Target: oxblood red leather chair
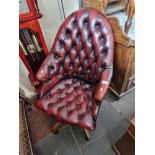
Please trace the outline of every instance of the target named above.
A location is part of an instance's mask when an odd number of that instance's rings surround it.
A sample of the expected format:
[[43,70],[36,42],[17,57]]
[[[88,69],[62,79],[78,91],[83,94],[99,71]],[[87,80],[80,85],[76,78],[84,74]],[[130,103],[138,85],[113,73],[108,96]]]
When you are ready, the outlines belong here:
[[107,90],[112,76],[113,64],[114,45],[114,41],[112,29],[105,15],[92,8],[83,8],[73,13],[65,19],[58,32],[56,38],[52,47],[50,53],[45,60],[39,70],[37,74],[37,80],[43,85],[37,90],[38,94],[38,98],[35,104],[36,107],[44,111],[49,115],[54,116],[56,120],[70,124],[78,125],[86,131],[95,129],[99,108]]

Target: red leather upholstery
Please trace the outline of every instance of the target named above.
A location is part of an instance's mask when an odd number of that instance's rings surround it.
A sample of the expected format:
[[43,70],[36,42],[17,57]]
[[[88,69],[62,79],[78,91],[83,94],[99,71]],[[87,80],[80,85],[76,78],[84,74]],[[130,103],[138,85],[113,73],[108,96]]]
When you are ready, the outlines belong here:
[[37,74],[37,78],[42,85],[37,91],[39,96],[35,106],[44,111],[48,114],[56,117],[57,120],[65,121],[70,124],[75,124],[87,129],[94,130],[96,123],[97,114],[99,110],[100,104],[108,88],[111,79],[113,66],[114,41],[113,37],[113,33],[110,25],[106,17],[101,13],[94,9],[90,8],[83,8],[73,13],[65,19],[58,32],[56,38],[52,47],[50,53],[43,63],[39,70]]

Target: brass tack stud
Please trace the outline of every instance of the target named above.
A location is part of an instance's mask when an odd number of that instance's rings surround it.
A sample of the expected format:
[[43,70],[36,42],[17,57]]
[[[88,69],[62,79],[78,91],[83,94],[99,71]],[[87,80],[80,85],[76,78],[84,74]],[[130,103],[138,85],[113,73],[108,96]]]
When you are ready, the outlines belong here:
[[108,81],[103,80],[102,83],[103,84],[108,84]]
[[43,70],[41,70],[41,75],[43,72]]

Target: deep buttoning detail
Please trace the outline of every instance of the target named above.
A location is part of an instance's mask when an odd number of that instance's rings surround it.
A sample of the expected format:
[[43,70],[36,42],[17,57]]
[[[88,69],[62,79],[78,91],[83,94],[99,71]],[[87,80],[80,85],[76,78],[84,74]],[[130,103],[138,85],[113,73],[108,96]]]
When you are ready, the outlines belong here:
[[105,88],[110,81],[105,79],[108,75],[109,71],[107,71],[108,66],[112,66],[113,60],[113,48],[114,44],[113,37],[113,33],[110,25],[105,15],[94,9],[90,8],[83,8],[73,13],[65,19],[59,30],[57,34],[53,45],[51,49],[49,54],[40,68],[37,74],[38,81],[42,82],[42,87],[37,90],[39,97],[35,104],[36,107],[44,111],[48,114],[56,118],[57,120],[64,121],[70,124],[74,124],[79,126],[85,128],[92,130],[95,128],[97,115],[100,106],[99,102],[95,98],[95,94],[98,93],[96,97],[100,97],[104,91]]

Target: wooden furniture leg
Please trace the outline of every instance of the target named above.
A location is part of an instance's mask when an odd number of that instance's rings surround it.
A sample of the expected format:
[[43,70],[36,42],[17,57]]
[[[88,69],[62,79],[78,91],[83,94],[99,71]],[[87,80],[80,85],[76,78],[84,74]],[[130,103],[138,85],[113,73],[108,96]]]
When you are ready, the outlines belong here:
[[57,122],[56,122],[52,128],[52,131],[54,134],[58,134],[59,133],[59,129],[64,126],[64,123],[60,121],[59,121]]
[[90,134],[89,130],[85,129],[83,129],[84,132],[86,136],[87,141],[88,140],[90,140]]
[[125,24],[125,33],[128,34],[128,32],[132,24],[132,19],[135,13],[135,4],[134,0],[130,0],[128,5],[127,10],[128,18]]

